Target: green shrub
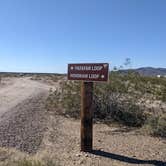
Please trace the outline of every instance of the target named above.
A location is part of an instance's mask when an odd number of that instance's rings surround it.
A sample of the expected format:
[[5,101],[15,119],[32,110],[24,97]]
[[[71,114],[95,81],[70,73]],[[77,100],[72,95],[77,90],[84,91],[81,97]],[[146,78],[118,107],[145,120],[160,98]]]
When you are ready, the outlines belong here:
[[[136,73],[130,72],[124,75],[119,72],[114,72],[114,71],[110,73],[110,81],[107,83],[94,83],[94,119],[99,120],[105,122],[115,121],[128,126],[132,126],[139,127],[143,126],[147,118],[145,114],[145,108],[144,106],[146,99],[140,103],[143,105],[137,104],[140,99],[144,99],[145,96],[149,100],[153,100],[153,98],[158,99],[164,101],[166,100],[166,80],[163,78],[143,77]],[[59,111],[58,113],[71,117],[78,118],[80,117],[80,82],[74,81],[64,81],[60,86],[60,91],[50,92],[50,95],[47,100],[46,108],[49,110],[57,110],[55,112]],[[160,124],[157,129],[161,130]]]
[[63,84],[62,91],[61,102],[64,109],[64,114],[66,114],[71,117],[78,118],[80,114],[80,88],[81,86],[79,82],[67,82]]
[[112,118],[117,121],[125,125],[135,127],[140,127],[144,125],[146,118],[145,114],[143,112],[140,107],[132,103],[132,100],[130,104],[126,106],[124,104],[123,108],[115,110],[112,113]]
[[107,89],[105,92],[104,90],[102,94],[100,91],[100,94],[96,95],[95,94],[94,105],[94,116],[96,119],[104,121],[104,122],[115,121],[128,126],[139,127],[143,125],[146,119],[146,117],[144,113],[142,108],[138,105],[135,104],[135,100],[131,99],[119,99],[123,97],[116,93],[107,93],[109,92]]
[[[113,72],[110,76],[111,78],[109,83],[102,84],[102,83],[95,84],[94,89],[94,97],[93,101],[94,107],[94,119],[106,122],[109,121],[116,121],[123,124],[130,126],[141,126],[144,124],[145,118],[143,112],[139,106],[135,104],[136,102],[136,98],[134,97],[127,97],[130,96],[125,94],[130,94],[129,89],[131,89],[132,85],[128,82],[129,83],[124,83],[123,79],[125,79],[125,77]],[[48,110],[55,109],[60,109],[60,113],[66,116],[77,118],[81,117],[80,116],[80,82],[70,81],[66,81],[68,82],[63,82],[61,85],[61,91],[50,92],[50,95],[47,100],[47,104],[46,106]]]
[[162,91],[161,95],[162,93],[161,97],[162,95],[161,100],[165,102],[166,102],[166,85],[162,90]]
[[48,98],[47,99],[46,104],[46,108],[48,111],[52,111],[52,109],[54,113],[56,108],[56,112],[59,114],[63,114],[65,116],[73,117],[74,118],[78,118],[80,114],[80,83],[76,82],[63,82],[61,85],[61,90],[60,92],[56,91],[50,91],[50,94]]
[[151,116],[147,121],[145,127],[146,131],[150,134],[154,136],[157,136],[166,137],[166,114],[164,114],[160,116]]

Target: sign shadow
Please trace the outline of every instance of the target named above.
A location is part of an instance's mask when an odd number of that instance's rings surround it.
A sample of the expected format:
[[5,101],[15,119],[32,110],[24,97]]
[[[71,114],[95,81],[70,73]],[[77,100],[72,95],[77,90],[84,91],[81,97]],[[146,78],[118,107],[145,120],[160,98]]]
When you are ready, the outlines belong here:
[[143,160],[134,158],[121,155],[117,154],[115,154],[99,150],[92,150],[90,153],[95,155],[103,157],[108,158],[115,160],[132,164],[150,164],[156,166],[166,166],[166,162],[157,160]]

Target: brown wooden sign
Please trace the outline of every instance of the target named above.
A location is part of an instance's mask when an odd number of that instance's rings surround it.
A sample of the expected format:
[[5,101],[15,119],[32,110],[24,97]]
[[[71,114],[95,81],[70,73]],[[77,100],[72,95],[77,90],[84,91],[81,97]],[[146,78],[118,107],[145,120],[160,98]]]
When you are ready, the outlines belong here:
[[108,81],[109,69],[109,64],[107,63],[87,63],[83,64],[79,63],[81,64],[68,64],[68,80],[75,80],[92,81]]
[[93,148],[93,81],[108,81],[109,75],[109,64],[107,63],[88,63],[82,64],[69,64],[68,67],[68,80],[82,80],[81,89],[81,130],[80,134],[81,142],[81,151],[87,152],[91,152]]

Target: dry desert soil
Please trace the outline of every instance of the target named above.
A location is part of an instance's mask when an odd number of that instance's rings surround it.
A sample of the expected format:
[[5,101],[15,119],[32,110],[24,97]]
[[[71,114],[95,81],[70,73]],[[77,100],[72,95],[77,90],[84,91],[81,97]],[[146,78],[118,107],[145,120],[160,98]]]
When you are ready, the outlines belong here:
[[57,165],[70,166],[76,165],[89,166],[108,166],[143,165],[149,165],[162,166],[166,165],[166,139],[143,135],[137,130],[130,128],[116,126],[114,125],[110,126],[100,123],[94,124],[93,143],[94,147],[92,153],[84,153],[80,152],[80,121],[58,115],[54,112],[48,112],[45,108],[45,101],[49,93],[50,88],[54,89],[58,88],[58,82],[52,83],[36,80],[32,80],[31,77],[8,77],[3,79],[0,88],[0,164],[3,165],[7,160],[18,159],[26,157],[31,157],[40,160],[44,160],[48,158],[56,161]]

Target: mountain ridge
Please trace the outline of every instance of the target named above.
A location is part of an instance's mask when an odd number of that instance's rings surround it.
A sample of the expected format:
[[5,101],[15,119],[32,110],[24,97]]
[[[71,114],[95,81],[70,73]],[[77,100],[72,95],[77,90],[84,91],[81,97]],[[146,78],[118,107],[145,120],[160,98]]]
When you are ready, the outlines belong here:
[[157,76],[166,76],[166,68],[161,68],[147,67],[142,67],[140,68],[135,69],[131,69],[119,70],[123,73],[128,73],[126,72],[130,71],[138,73],[143,76],[154,76],[152,77]]

